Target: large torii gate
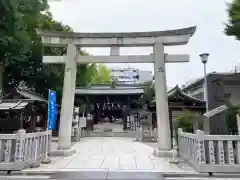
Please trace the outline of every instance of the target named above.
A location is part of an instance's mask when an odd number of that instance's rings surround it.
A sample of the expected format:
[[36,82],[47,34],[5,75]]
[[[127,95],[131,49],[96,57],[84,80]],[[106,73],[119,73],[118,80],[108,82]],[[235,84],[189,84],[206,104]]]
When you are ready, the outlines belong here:
[[[65,69],[63,93],[61,111],[59,137],[59,150],[65,150],[71,148],[71,128],[72,124],[75,90],[76,73],[77,69],[77,63],[154,63],[154,67],[156,98],[156,105],[157,119],[159,150],[164,156],[167,152],[171,152],[171,140],[169,118],[167,95],[167,91],[165,67],[165,63],[172,63],[189,62],[189,55],[169,55],[164,53],[164,46],[184,45],[187,44],[191,36],[195,33],[196,27],[191,27],[182,29],[164,31],[144,32],[116,33],[83,33],[49,32],[38,32],[42,37],[42,41],[45,46],[54,46],[56,47],[63,46],[67,47],[67,52],[66,56],[43,56],[43,63],[65,63]],[[84,56],[78,55],[78,49],[83,47],[110,47],[110,56]],[[120,55],[120,47],[146,47],[151,45],[153,48],[153,53],[150,55],[132,55],[126,56]]]

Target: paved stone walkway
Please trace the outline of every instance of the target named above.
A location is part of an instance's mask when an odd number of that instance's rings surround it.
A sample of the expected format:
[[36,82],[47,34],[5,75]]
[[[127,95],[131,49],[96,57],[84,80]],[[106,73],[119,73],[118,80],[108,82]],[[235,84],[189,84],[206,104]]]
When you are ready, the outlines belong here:
[[23,171],[67,171],[71,170],[78,171],[93,171],[139,171],[162,172],[173,172],[196,173],[193,169],[186,164],[185,163],[181,163],[177,165],[169,164],[170,159],[166,158],[159,158],[152,155],[153,151],[153,147],[149,145],[136,141],[132,138],[101,137],[100,138],[93,137],[81,139],[81,142],[77,143],[72,147],[77,149],[77,153],[69,157],[52,157],[52,163],[47,165],[42,164],[39,168],[29,169]]

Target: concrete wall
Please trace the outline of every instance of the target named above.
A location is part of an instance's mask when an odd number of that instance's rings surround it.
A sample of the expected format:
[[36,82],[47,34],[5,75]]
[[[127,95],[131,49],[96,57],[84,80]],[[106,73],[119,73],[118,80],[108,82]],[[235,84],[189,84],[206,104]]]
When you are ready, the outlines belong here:
[[[229,99],[232,104],[236,105],[240,105],[240,73],[236,74],[232,73],[233,74],[210,74],[207,76],[208,86],[208,94],[209,110],[213,109],[220,106],[224,104],[226,99]],[[228,133],[228,129],[226,125],[226,112],[225,114],[224,112],[211,118],[210,123],[210,130],[211,134],[226,134]],[[191,95],[198,98],[203,99],[204,99],[204,97],[203,80],[202,82],[187,88],[185,91],[186,92]]]
[[228,86],[224,86],[224,93],[226,98],[230,98],[228,99],[230,100],[232,104],[239,106],[240,104],[240,85],[226,85]]

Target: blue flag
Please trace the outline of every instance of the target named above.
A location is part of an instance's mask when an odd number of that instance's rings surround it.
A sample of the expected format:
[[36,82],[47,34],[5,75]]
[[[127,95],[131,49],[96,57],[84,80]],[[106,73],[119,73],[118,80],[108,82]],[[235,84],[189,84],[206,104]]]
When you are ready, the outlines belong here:
[[49,90],[48,97],[48,130],[56,130],[56,118],[57,114],[56,101],[56,92],[51,90]]

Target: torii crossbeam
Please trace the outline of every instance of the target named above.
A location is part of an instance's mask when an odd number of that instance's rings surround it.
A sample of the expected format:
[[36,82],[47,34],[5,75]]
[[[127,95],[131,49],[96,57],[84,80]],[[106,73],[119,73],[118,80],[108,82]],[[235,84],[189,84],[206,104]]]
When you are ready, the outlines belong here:
[[[62,103],[59,136],[59,149],[69,149],[71,144],[71,129],[74,103],[77,63],[154,63],[155,86],[156,94],[157,129],[158,128],[159,155],[172,155],[171,146],[172,148],[171,141],[169,118],[167,95],[167,90],[165,68],[165,63],[172,63],[189,62],[189,55],[169,55],[164,53],[164,46],[184,45],[187,44],[191,36],[195,33],[196,27],[191,27],[182,29],[164,31],[121,33],[79,33],[45,32],[40,31],[38,32],[42,37],[42,41],[45,46],[67,46],[67,52],[66,56],[43,56],[43,63],[65,63],[65,70]],[[82,56],[78,55],[78,47],[110,47],[110,56]],[[119,55],[120,47],[146,47],[151,45],[153,48],[153,54],[149,55],[137,55],[123,56]]]

